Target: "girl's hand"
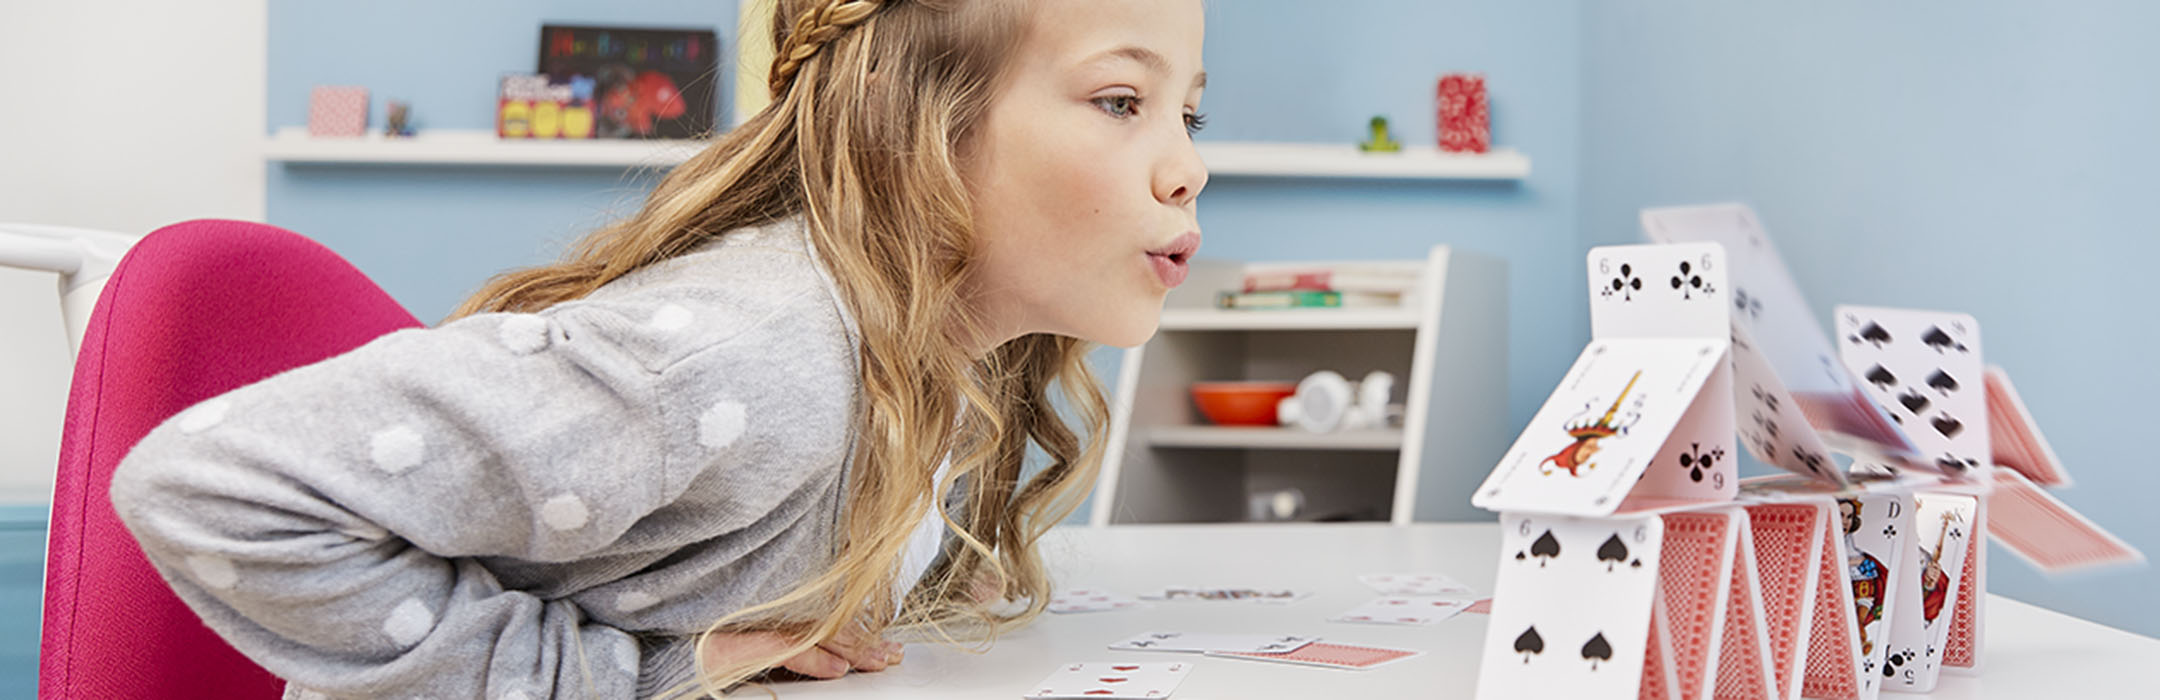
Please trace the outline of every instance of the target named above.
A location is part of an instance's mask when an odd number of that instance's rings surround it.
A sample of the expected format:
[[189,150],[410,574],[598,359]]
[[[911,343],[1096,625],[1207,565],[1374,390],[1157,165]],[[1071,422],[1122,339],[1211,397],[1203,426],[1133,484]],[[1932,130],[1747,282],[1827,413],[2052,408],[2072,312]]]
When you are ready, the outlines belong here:
[[[780,668],[817,679],[831,679],[841,677],[851,670],[878,671],[901,662],[904,653],[900,644],[871,637],[850,625],[837,636],[782,662]],[[699,651],[709,667],[745,657],[772,654],[790,646],[788,638],[779,632],[748,632],[710,635]]]

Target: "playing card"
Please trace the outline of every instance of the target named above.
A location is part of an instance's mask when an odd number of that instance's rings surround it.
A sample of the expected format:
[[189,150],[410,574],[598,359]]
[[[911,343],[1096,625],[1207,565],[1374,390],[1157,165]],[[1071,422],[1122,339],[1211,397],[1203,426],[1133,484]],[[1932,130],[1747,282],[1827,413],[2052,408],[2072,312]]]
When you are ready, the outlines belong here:
[[1143,593],[1141,598],[1170,601],[1250,602],[1279,604],[1291,603],[1312,595],[1312,591],[1302,591],[1293,589],[1241,587],[1180,585],[1166,587],[1160,590]]
[[1902,565],[1913,522],[1912,503],[1909,492],[1887,490],[1838,498],[1839,516],[1844,534],[1847,559],[1844,566],[1859,631],[1859,664],[1863,672],[1863,694],[1872,698],[1880,689],[1879,682],[1887,675],[1881,672],[1889,651],[1890,620],[1896,611],[1903,585],[1897,565]]
[[1659,242],[1720,242],[1726,255],[1731,287],[1730,301],[1734,326],[1746,329],[1803,414],[1828,443],[1835,436],[1842,445],[1868,445],[1891,455],[1910,451],[1911,444],[1874,402],[1867,400],[1843,365],[1756,214],[1742,203],[1643,209],[1640,222],[1648,239]]
[[1616,512],[1635,514],[1667,509],[1693,507],[1704,502],[1724,502],[1732,500],[1738,489],[1736,432],[1731,394],[1732,374],[1728,366],[1718,366],[1700,387],[1693,402],[1667,436],[1658,451]]
[[1110,644],[1109,649],[1129,651],[1189,652],[1224,651],[1259,653],[1281,653],[1291,651],[1317,640],[1319,637],[1292,635],[1190,633],[1170,631],[1150,631]]
[[1800,409],[1755,343],[1750,331],[1736,323],[1732,330],[1733,395],[1736,412],[1735,421],[1742,443],[1758,460],[1800,475],[1832,483],[1841,488],[1848,484],[1846,474],[1831,461],[1827,446]]
[[1492,598],[1483,598],[1469,603],[1465,608],[1463,612],[1477,614],[1490,614]]
[[1993,472],[1995,488],[1990,500],[1987,526],[1995,541],[2043,571],[2053,574],[2141,562],[2145,559],[2141,553],[2033,484],[2016,470],[2003,469]]
[[1037,684],[1024,697],[1030,700],[1044,700],[1070,698],[1102,698],[1114,700],[1165,698],[1170,696],[1190,671],[1193,664],[1186,662],[1162,663],[1130,663],[1092,662],[1066,664]]
[[1429,596],[1382,596],[1330,618],[1328,621],[1373,624],[1430,625],[1443,621],[1461,612],[1469,605],[1469,601]]
[[1365,574],[1358,577],[1360,581],[1380,593],[1391,595],[1426,595],[1467,594],[1471,592],[1470,588],[1445,575],[1433,573],[1404,573],[1400,574]]
[[2071,480],[2004,371],[1999,366],[1989,365],[1986,369],[1986,394],[1990,445],[1995,465],[2017,470],[2035,484],[2049,488],[2062,488],[2070,485]]
[[1915,495],[1916,509],[1910,565],[1900,576],[1916,579],[1904,586],[1904,594],[1890,632],[1890,649],[1885,661],[1886,689],[1910,692],[1928,692],[1934,689],[1941,667],[1941,657],[1959,590],[1961,564],[1978,500],[1973,497],[1946,493],[1919,493]]
[[1903,461],[1904,466],[1958,477],[1977,471],[1983,476],[1992,464],[1980,332],[1977,322],[1966,314],[1840,305],[1835,312],[1841,357],[1846,367],[1859,377],[1866,392],[1903,427],[1915,446],[1916,457]]
[[1642,673],[1665,533],[1663,520],[1657,516],[1594,519],[1503,512],[1501,560],[1487,633],[1478,684],[1478,698],[1633,698]]
[[1717,242],[1593,247],[1588,255],[1592,338],[1650,337],[1655,338],[1720,338],[1729,335],[1724,252]]
[[1365,670],[1420,655],[1420,651],[1382,647],[1321,642],[1315,642],[1292,652],[1276,654],[1210,651],[1207,656],[1278,662],[1353,670]]
[[1129,609],[1143,605],[1137,600],[1111,591],[1095,589],[1074,589],[1061,592],[1055,595],[1047,606],[1047,610],[1054,613],[1073,613]]
[[1490,510],[1602,515],[1613,513],[1640,478],[1711,377],[1726,370],[1724,355],[1729,341],[1723,336],[1709,339],[1624,338],[1592,341],[1473,498],[1474,505]]

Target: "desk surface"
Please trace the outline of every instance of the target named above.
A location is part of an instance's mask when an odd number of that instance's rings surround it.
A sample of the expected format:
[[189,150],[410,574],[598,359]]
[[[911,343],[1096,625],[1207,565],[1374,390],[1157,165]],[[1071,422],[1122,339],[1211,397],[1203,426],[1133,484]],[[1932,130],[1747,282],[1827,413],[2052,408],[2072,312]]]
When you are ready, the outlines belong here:
[[[1291,605],[1160,602],[1135,610],[1045,616],[1027,628],[1005,635],[984,655],[928,644],[910,645],[905,663],[888,671],[775,686],[783,700],[841,698],[1014,700],[1063,662],[1193,660],[1197,665],[1174,696],[1175,700],[1390,698],[1472,698],[1487,617],[1468,613],[1429,627],[1329,623],[1325,619],[1378,595],[1355,580],[1361,573],[1442,572],[1489,596],[1495,571],[1498,529],[1492,524],[1425,524],[1399,528],[1379,524],[1273,525],[1061,527],[1048,536],[1043,549],[1062,587],[1102,587],[1130,595],[1173,584],[1279,586],[1315,591],[1313,596]],[[2151,683],[2143,673],[2160,661],[2160,641],[1991,595],[1982,672],[1978,677],[1947,674],[1931,697],[1949,700],[2130,697]],[[1151,629],[1188,631],[1314,634],[1332,641],[1414,648],[1425,655],[1362,672],[1162,653],[1109,651],[1108,643]]]

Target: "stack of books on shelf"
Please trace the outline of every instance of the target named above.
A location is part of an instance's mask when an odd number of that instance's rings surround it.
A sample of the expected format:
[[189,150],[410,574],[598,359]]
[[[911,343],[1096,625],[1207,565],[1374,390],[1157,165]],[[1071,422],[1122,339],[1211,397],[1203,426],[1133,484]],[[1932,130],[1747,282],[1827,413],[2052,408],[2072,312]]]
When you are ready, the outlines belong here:
[[1238,310],[1268,310],[1322,308],[1400,308],[1417,287],[1421,270],[1418,266],[1393,266],[1382,264],[1319,264],[1315,265],[1256,265],[1247,268],[1240,289],[1219,291],[1216,301],[1218,308]]

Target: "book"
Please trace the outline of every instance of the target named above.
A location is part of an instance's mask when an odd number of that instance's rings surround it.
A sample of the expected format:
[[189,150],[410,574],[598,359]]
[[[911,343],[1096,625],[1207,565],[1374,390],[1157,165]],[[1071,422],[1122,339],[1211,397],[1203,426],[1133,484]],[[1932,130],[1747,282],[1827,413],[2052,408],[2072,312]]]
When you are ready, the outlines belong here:
[[1329,290],[1283,290],[1277,291],[1243,292],[1224,291],[1217,294],[1217,308],[1241,310],[1292,309],[1302,308],[1383,307],[1400,306],[1402,298],[1401,294],[1372,292],[1345,292]]
[[502,77],[498,97],[497,136],[506,139],[589,139],[595,136],[595,114],[592,98],[594,87],[592,79],[582,76],[572,76],[568,81],[553,79],[543,74],[507,74]]
[[1326,291],[1406,294],[1414,290],[1418,282],[1419,274],[1415,269],[1373,268],[1294,268],[1249,270],[1243,278],[1243,291],[1248,293],[1278,291]]
[[713,135],[718,113],[718,41],[716,32],[707,28],[635,28],[549,24],[542,27],[537,72],[555,83],[574,84],[581,78],[589,82],[595,138],[690,139]]

